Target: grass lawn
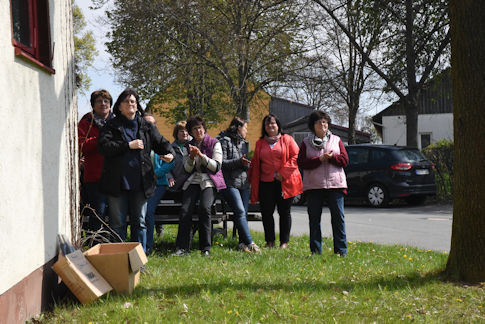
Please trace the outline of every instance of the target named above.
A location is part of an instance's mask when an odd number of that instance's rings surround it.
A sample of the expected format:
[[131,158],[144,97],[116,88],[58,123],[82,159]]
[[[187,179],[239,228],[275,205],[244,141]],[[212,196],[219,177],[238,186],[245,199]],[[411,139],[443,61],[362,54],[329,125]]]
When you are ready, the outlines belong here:
[[[260,255],[236,251],[237,242],[231,238],[215,238],[210,258],[202,257],[197,249],[185,257],[172,257],[176,233],[176,226],[166,226],[164,237],[156,241],[156,253],[150,256],[146,273],[142,275],[140,284],[131,295],[125,296],[109,293],[86,307],[68,299],[61,301],[52,313],[43,314],[35,323],[197,323],[205,322],[228,323],[319,323],[326,322],[349,323],[388,323],[398,321],[432,323],[451,322],[456,323],[485,322],[485,286],[467,286],[442,280],[441,274],[446,264],[447,254],[443,253],[400,246],[386,246],[360,242],[349,242],[348,256],[344,259],[333,255],[332,240],[324,240],[324,254],[312,256],[309,251],[308,236],[292,238],[288,250],[264,249]],[[253,233],[253,238],[260,247],[264,242],[263,233]],[[192,248],[197,248],[197,237]]]

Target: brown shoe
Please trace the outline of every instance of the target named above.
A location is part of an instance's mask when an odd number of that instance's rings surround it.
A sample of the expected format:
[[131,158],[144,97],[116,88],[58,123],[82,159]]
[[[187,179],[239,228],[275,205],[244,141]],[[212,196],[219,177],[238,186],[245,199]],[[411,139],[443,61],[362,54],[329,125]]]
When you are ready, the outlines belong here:
[[265,248],[273,248],[274,246],[274,241],[270,241],[272,242],[266,242]]
[[242,243],[239,243],[238,247],[239,249],[240,250],[247,253],[251,252],[249,248],[246,244]]
[[283,243],[280,245],[280,249],[284,249],[288,248],[288,243]]

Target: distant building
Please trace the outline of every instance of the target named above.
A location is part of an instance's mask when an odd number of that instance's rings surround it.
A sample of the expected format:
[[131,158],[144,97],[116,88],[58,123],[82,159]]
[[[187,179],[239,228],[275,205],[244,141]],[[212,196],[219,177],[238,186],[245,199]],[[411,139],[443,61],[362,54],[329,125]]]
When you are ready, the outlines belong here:
[[[422,92],[418,100],[418,148],[422,149],[431,144],[443,139],[453,140],[453,113],[450,70],[446,70],[429,82],[429,83]],[[396,145],[406,145],[406,120],[405,109],[398,100],[390,106],[374,116],[372,119],[377,132],[381,136],[383,144]]]
[[[270,113],[274,114],[281,122],[283,130],[294,137],[299,145],[301,141],[310,131],[307,126],[308,117],[314,109],[314,107],[289,100],[268,95],[266,92],[262,91],[250,104],[250,120],[248,126],[248,132],[247,139],[250,144],[250,149],[254,150],[256,142],[261,136],[262,124],[263,117]],[[159,114],[157,114],[157,126],[161,134],[173,142],[172,132],[173,126],[171,122]],[[220,123],[215,127],[209,128],[207,132],[210,136],[215,136],[227,128],[232,118],[230,115],[226,120]],[[347,144],[348,138],[348,128],[332,124],[329,129],[335,134],[341,137],[343,142]],[[355,131],[358,143],[369,143],[371,134],[359,131]],[[165,102],[162,107],[171,104]]]
[[79,219],[78,167],[77,154],[77,115],[74,67],[74,55],[71,1],[59,0],[32,0],[18,1],[0,0],[0,87],[2,91],[0,129],[1,147],[0,172],[0,222],[1,226],[0,265],[0,323],[24,323],[32,317],[52,307],[58,284],[58,278],[51,268],[57,257],[57,234],[62,233],[69,237],[75,232],[72,227]]
[[[284,99],[275,97],[272,97],[270,104],[270,112],[279,118],[283,126],[283,130],[294,137],[295,140],[299,145],[305,137],[311,133],[307,125],[309,116],[314,109],[314,107],[307,105]],[[332,133],[340,137],[346,145],[348,142],[348,128],[346,127],[332,124],[328,127]],[[356,131],[356,139],[357,143],[370,143],[371,134],[366,132]]]

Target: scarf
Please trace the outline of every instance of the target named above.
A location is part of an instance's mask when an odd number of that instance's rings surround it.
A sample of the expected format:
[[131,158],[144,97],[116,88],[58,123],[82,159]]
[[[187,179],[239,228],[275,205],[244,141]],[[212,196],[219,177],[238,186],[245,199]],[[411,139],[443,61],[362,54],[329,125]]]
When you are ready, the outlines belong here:
[[267,142],[269,145],[273,145],[274,144],[278,141],[281,136],[281,134],[278,134],[274,136],[269,136],[265,135],[264,138]]
[[320,138],[315,135],[313,137],[311,141],[312,146],[316,149],[320,149],[318,150],[324,149],[330,137],[331,133],[330,131],[327,131],[326,135],[322,138]]

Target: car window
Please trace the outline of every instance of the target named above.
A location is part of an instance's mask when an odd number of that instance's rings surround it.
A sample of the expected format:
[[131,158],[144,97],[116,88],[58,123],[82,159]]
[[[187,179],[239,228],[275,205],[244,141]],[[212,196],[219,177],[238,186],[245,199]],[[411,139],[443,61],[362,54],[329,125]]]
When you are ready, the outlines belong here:
[[427,159],[424,156],[419,150],[415,149],[404,149],[396,151],[396,153],[399,157],[401,161],[406,162],[413,162],[425,160]]
[[379,149],[375,149],[371,150],[371,160],[374,161],[379,161],[381,162],[385,160],[386,156],[386,151]]
[[369,150],[365,148],[352,148],[348,150],[349,160],[349,161],[351,165],[368,163],[369,157]]

